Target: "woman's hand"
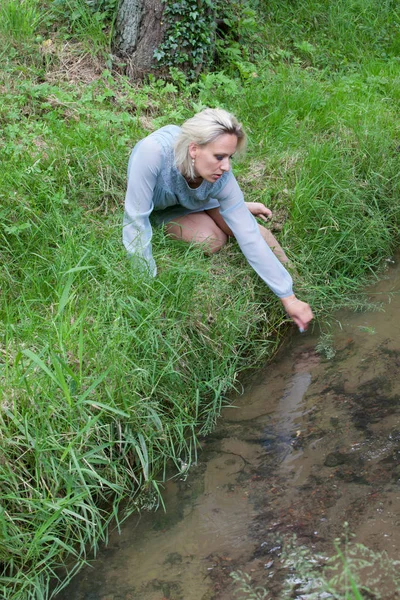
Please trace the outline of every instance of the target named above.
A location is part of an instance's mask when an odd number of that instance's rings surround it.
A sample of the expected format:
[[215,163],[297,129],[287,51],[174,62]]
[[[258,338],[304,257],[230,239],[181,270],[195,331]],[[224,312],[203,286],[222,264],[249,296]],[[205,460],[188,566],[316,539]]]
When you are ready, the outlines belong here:
[[258,217],[265,221],[267,221],[272,215],[272,211],[266,207],[261,203],[257,202],[245,202],[246,205],[249,210],[254,217]]
[[301,300],[297,299],[295,295],[290,296],[285,298],[281,298],[281,301],[287,313],[292,319],[296,324],[301,332],[307,330],[308,325],[313,318],[313,314],[311,309],[309,305]]

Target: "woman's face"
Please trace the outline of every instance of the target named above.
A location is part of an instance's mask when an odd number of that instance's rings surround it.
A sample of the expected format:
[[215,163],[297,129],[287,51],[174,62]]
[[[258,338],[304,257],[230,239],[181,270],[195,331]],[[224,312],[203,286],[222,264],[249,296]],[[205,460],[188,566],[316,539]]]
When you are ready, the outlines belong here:
[[205,145],[199,145],[192,142],[189,146],[190,157],[195,159],[194,167],[196,175],[212,183],[216,182],[221,176],[225,172],[230,170],[230,159],[236,150],[238,141],[235,134],[226,133],[219,136],[216,140]]

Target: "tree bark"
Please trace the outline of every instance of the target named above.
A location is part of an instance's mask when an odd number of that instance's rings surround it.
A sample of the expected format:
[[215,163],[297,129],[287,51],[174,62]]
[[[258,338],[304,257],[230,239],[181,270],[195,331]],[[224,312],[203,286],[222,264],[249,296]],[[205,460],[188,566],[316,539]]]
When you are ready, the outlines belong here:
[[147,73],[155,66],[154,51],[162,42],[165,28],[162,21],[164,6],[163,0],[122,0],[118,12],[116,22],[116,31],[114,43],[117,52],[126,58],[128,74],[133,77],[140,77]]

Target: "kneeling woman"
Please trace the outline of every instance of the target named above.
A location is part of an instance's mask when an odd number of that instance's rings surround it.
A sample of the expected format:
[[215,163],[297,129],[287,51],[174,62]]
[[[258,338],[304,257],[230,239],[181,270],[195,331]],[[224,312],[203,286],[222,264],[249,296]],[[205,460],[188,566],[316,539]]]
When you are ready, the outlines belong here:
[[128,166],[128,185],[125,203],[123,242],[128,252],[144,260],[152,275],[156,276],[156,266],[152,255],[151,242],[152,232],[149,217],[157,224],[166,224],[166,231],[171,237],[189,242],[201,242],[210,253],[218,252],[230,236],[234,236],[249,263],[268,286],[280,299],[286,311],[301,330],[305,330],[313,317],[310,306],[295,297],[292,287],[292,279],[282,263],[288,260],[271,232],[256,223],[255,215],[265,220],[271,216],[271,211],[260,203],[246,203],[238,184],[230,168],[230,160],[233,154],[245,146],[245,135],[241,125],[233,115],[221,109],[206,109],[185,122],[181,127],[171,125],[161,128],[139,142],[133,149]]

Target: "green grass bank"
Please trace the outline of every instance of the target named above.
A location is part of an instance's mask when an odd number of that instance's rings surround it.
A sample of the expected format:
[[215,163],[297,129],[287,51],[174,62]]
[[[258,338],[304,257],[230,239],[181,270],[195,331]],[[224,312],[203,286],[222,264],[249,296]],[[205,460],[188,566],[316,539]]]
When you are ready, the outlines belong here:
[[[204,106],[223,106],[242,119],[250,136],[247,155],[232,166],[248,200],[262,201],[276,213],[272,225],[298,271],[296,292],[310,302],[321,324],[336,307],[363,305],[357,292],[399,245],[399,142],[398,120],[400,80],[398,13],[394,2],[373,0],[254,2],[263,17],[243,25],[242,39],[226,43],[221,52],[218,69],[191,83],[176,71],[168,82],[153,77],[139,86],[110,68],[109,23],[81,3],[44,3],[38,0],[5,0],[0,7],[0,151],[1,157],[0,184],[0,389],[0,596],[7,600],[40,600],[50,598],[50,581],[61,577],[59,567],[68,564],[68,578],[83,564],[86,554],[106,539],[110,520],[120,522],[128,512],[158,505],[160,484],[168,460],[183,471],[195,455],[197,435],[211,431],[226,395],[238,386],[238,374],[272,356],[287,326],[279,302],[254,274],[233,242],[210,259],[197,248],[170,242],[156,230],[153,248],[160,275],[153,281],[141,276],[127,259],[120,238],[127,163],[131,147],[147,133],[167,123],[180,123]],[[68,17],[57,27],[64,6]]]

